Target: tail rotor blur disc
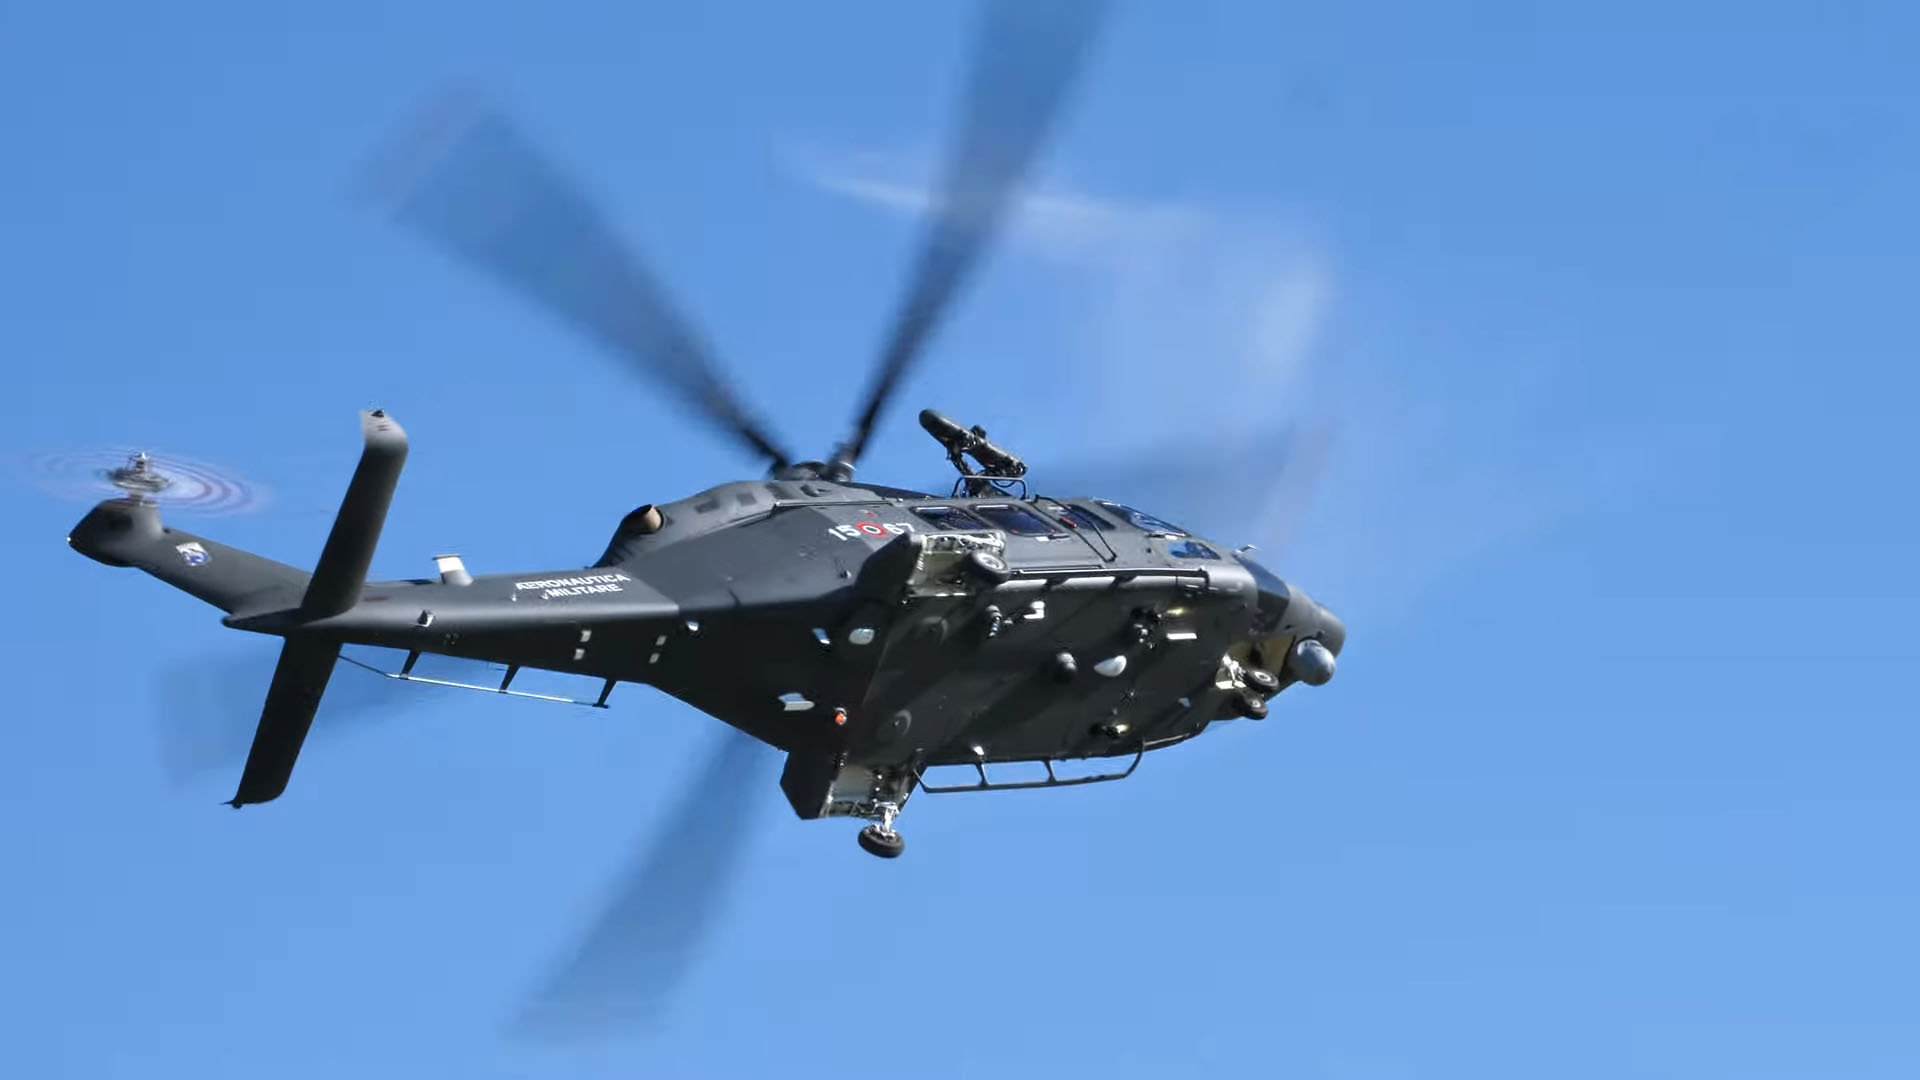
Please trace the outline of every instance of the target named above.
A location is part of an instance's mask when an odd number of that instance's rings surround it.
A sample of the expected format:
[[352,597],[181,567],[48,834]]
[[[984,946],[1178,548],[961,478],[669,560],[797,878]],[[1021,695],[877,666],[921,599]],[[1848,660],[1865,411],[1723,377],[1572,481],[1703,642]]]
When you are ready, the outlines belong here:
[[265,503],[266,491],[219,466],[203,461],[133,448],[105,448],[94,450],[41,453],[26,456],[19,464],[26,480],[49,495],[78,501],[95,500],[120,495],[148,499],[169,510],[211,516],[228,516],[252,512]]

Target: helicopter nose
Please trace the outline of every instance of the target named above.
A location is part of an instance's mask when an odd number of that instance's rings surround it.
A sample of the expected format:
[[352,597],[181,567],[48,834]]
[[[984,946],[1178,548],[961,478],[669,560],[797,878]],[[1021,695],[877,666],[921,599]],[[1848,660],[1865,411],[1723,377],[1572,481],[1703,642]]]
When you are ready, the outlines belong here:
[[1293,641],[1282,663],[1285,670],[1300,681],[1315,686],[1322,685],[1333,677],[1336,658],[1345,645],[1346,629],[1343,621],[1334,613],[1297,586],[1283,580],[1259,562],[1240,552],[1236,557],[1253,576],[1259,595],[1258,607],[1268,621],[1261,632],[1287,636]]
[[1321,626],[1318,639],[1335,657],[1339,655],[1345,643],[1346,633],[1344,622],[1337,614],[1317,602],[1313,602],[1314,620]]
[[1344,623],[1337,615],[1297,587],[1289,586],[1288,623],[1292,626],[1295,640],[1288,652],[1285,664],[1290,673],[1307,685],[1320,686],[1331,680],[1336,670],[1336,658],[1344,646],[1346,634]]

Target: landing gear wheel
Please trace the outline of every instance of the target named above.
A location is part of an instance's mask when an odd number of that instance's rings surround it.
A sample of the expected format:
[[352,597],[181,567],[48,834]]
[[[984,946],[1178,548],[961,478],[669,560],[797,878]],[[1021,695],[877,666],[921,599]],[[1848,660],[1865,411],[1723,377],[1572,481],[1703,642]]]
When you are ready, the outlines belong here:
[[899,833],[876,824],[869,824],[860,831],[857,838],[859,845],[867,852],[881,858],[896,858],[904,852],[904,839]]
[[1266,719],[1269,710],[1266,702],[1253,693],[1243,691],[1234,695],[1233,706],[1236,712],[1242,717],[1254,720]]
[[967,554],[961,564],[962,572],[973,579],[988,586],[996,586],[1008,580],[1011,575],[1010,567],[1003,558],[989,551],[976,549]]
[[1257,667],[1247,667],[1242,670],[1242,677],[1249,688],[1264,696],[1274,694],[1279,688],[1279,681],[1273,674]]

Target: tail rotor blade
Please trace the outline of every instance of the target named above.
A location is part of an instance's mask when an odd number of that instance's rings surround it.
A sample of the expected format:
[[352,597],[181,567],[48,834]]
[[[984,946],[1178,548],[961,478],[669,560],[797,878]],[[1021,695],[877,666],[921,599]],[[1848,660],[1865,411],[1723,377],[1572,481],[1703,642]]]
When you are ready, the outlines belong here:
[[599,1033],[608,1029],[645,1027],[664,1015],[680,982],[690,972],[733,891],[739,866],[755,833],[753,820],[775,782],[765,745],[732,728],[723,729],[671,813],[651,835],[647,845],[621,875],[611,897],[569,955],[544,984],[516,1025],[519,1034],[546,1038]]
[[539,151],[505,116],[468,98],[449,96],[374,161],[364,182],[370,191],[390,206],[396,218],[447,253],[465,261],[569,323],[645,377],[669,388],[713,423],[778,468],[790,458],[732,394],[703,342],[634,250],[620,239],[587,194]]
[[884,341],[871,388],[851,434],[835,455],[836,463],[850,468],[858,459],[901,378],[924,351],[930,337],[991,244],[1019,188],[1054,127],[1110,5],[1104,0],[988,0],[974,43],[958,131],[909,284]]

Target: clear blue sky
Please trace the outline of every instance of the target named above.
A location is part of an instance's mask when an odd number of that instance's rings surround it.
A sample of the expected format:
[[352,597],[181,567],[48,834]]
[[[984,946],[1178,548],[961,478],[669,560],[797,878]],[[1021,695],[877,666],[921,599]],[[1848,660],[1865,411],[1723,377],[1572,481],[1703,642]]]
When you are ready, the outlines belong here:
[[[1602,4],[1575,15],[1526,5],[1180,3],[1122,9],[1027,213],[906,390],[863,475],[916,484],[945,470],[910,414],[929,404],[985,426],[1062,484],[1142,440],[1200,449],[1304,420],[1336,435],[1311,502],[1268,504],[1274,478],[1258,469],[1219,479],[1255,504],[1236,516],[1196,491],[1161,493],[1338,609],[1351,630],[1338,679],[1150,760],[1126,783],[1060,792],[915,799],[897,864],[866,857],[846,822],[796,822],[776,795],[711,957],[660,1034],[557,1051],[501,1042],[497,1030],[673,796],[713,721],[649,691],[625,690],[604,714],[402,685],[410,705],[352,731],[329,709],[286,798],[239,814],[225,809],[239,759],[179,777],[162,768],[158,679],[179,664],[236,657],[244,708],[264,693],[272,644],[221,630],[214,611],[149,579],[87,563],[62,543],[85,506],[12,482],[0,551],[10,569],[0,756],[0,1072],[25,1077],[843,1076],[863,1070],[942,1076],[1906,1077],[1918,1076],[1913,775],[1915,282],[1920,279],[1914,15],[1901,4]],[[4,124],[0,441],[15,455],[134,443],[225,464],[272,491],[259,513],[180,524],[303,566],[312,563],[358,450],[355,410],[385,405],[414,440],[375,574],[419,576],[447,549],[478,571],[587,564],[621,514],[753,467],[570,335],[348,203],[352,171],[425,92],[456,78],[491,89],[603,194],[791,441],[823,453],[843,428],[904,268],[914,203],[951,112],[961,4],[395,5],[342,0],[304,13],[233,3],[15,5],[0,20],[0,123]]]

